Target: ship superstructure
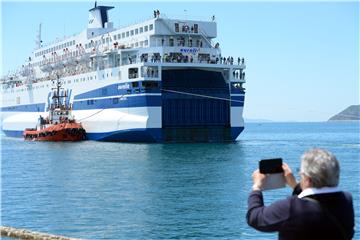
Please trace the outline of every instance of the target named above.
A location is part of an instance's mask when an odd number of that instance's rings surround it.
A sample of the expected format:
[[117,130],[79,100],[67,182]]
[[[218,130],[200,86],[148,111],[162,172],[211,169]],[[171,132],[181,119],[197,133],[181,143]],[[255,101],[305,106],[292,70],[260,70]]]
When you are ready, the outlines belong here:
[[114,7],[96,6],[89,10],[89,20],[87,29],[80,34],[43,46],[39,32],[38,46],[26,63],[15,73],[1,78],[1,89],[2,101],[1,112],[2,130],[9,136],[22,136],[23,129],[35,126],[40,114],[46,116],[53,95],[51,82],[60,77],[66,90],[64,101],[72,105],[73,114],[79,120],[86,131],[88,139],[110,141],[158,142],[169,141],[234,141],[245,127],[242,115],[244,103],[245,64],[244,59],[221,56],[220,44],[212,42],[217,35],[215,20],[204,21],[171,19],[155,11],[154,17],[146,21],[119,29],[114,28],[108,17],[108,11]]

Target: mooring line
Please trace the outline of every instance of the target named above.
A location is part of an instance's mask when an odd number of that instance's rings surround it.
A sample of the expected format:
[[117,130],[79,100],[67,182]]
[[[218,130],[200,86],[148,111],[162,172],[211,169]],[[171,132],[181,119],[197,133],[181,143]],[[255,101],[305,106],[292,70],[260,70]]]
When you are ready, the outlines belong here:
[[172,90],[164,89],[160,89],[163,91],[175,93],[180,94],[192,96],[194,96],[206,98],[221,100],[233,102],[237,102],[242,103],[245,101],[234,100],[226,98],[223,98],[211,96],[199,94],[197,94],[186,92]]

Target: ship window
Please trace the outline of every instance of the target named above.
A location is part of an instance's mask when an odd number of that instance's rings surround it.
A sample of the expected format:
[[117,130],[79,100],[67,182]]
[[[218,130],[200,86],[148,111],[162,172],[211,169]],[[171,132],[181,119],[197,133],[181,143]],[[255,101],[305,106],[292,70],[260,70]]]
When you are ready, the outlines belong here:
[[194,24],[194,33],[198,33],[198,24]]
[[135,33],[137,36],[138,32],[138,28],[135,29]]
[[138,77],[138,68],[129,68],[129,79],[133,79]]
[[120,38],[121,40],[121,34],[120,33],[117,35],[119,40]]
[[139,87],[139,82],[132,82],[132,87],[135,88]]
[[118,104],[119,102],[119,98],[113,98],[113,104]]
[[140,33],[143,33],[143,27],[140,27]]
[[179,32],[179,23],[175,23],[175,32]]
[[87,101],[87,105],[93,105],[94,104],[94,100],[92,99],[88,99]]
[[131,36],[135,35],[134,34],[134,30],[131,30],[130,33]]
[[174,46],[174,39],[172,38],[169,39],[169,44],[170,46]]
[[106,96],[107,94],[107,89],[105,88],[103,89],[102,90],[102,96]]
[[126,37],[129,37],[129,31],[126,32]]
[[144,81],[143,80],[142,85],[145,89],[151,89],[158,88],[158,82],[156,81]]
[[113,35],[114,40],[117,40],[117,35]]
[[72,43],[73,46],[75,44],[75,40],[73,40]]
[[135,44],[135,47],[139,47],[137,46],[139,45],[137,41]]
[[149,31],[148,30],[148,26],[145,26],[144,29],[145,32]]
[[150,24],[149,26],[149,30],[153,30],[153,24]]
[[105,43],[105,39],[103,37],[102,41],[103,45]]
[[126,37],[125,36],[125,32],[122,33],[122,38]]
[[145,40],[144,43],[145,46],[149,45],[148,44],[148,40]]

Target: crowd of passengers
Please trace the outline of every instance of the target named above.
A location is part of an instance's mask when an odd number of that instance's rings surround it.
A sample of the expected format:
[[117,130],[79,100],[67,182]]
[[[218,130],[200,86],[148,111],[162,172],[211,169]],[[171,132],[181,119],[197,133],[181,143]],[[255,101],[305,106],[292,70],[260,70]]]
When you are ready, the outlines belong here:
[[[187,63],[192,63],[194,62],[194,58],[190,55],[184,55],[180,53],[174,54],[165,54],[162,56],[158,53],[154,53],[156,54],[151,55],[150,60],[148,54],[142,54],[140,57],[140,61],[143,62],[150,62],[154,63],[161,62],[168,62]],[[234,65],[234,58],[231,56],[227,57],[221,57],[221,54],[220,56],[215,58],[216,59],[211,59],[210,56],[199,56],[197,62],[202,63],[219,64],[230,65]],[[245,64],[245,62],[244,58],[237,57],[237,65],[241,65]],[[129,63],[132,64],[133,62],[133,58],[132,60],[129,56]]]

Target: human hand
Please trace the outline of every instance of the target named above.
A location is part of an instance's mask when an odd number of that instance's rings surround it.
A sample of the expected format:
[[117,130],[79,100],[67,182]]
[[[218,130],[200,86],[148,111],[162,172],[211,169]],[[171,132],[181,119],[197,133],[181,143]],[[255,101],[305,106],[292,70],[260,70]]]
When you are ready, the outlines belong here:
[[297,184],[296,180],[294,176],[290,167],[285,163],[283,163],[282,168],[283,168],[285,180],[288,185],[293,189],[294,189]]
[[257,170],[253,172],[252,176],[253,180],[253,188],[252,186],[253,191],[258,190],[260,190],[261,191],[264,181],[266,177],[266,175],[265,174],[261,174],[258,168]]

